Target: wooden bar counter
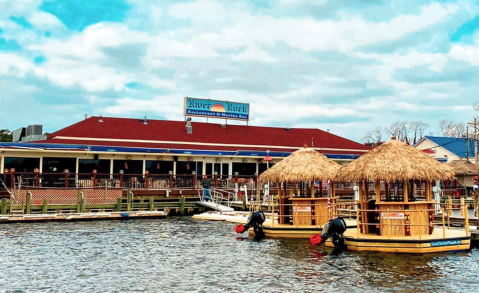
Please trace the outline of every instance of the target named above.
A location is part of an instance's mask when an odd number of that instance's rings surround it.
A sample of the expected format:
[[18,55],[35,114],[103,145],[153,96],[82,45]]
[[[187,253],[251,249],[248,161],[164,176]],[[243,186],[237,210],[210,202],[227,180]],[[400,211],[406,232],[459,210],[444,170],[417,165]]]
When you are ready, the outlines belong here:
[[289,200],[291,201],[293,208],[293,225],[298,226],[309,226],[313,225],[318,226],[322,226],[337,214],[337,206],[336,208],[337,197],[325,198],[327,197],[315,198],[298,198],[290,197]]
[[414,202],[383,202],[375,203],[379,213],[380,229],[380,235],[385,236],[401,236],[428,235],[432,234],[431,223],[431,210],[436,201],[416,201]]

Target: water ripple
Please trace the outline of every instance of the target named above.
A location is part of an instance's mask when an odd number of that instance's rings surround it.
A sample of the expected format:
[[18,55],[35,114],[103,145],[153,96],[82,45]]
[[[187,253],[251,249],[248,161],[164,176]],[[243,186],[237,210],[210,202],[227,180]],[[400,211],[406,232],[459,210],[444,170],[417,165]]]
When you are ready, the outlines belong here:
[[300,292],[386,292],[474,292],[478,286],[479,256],[478,250],[459,253],[433,254],[413,256],[409,255],[348,252],[337,254],[326,248],[314,249],[307,240],[284,240],[268,239],[258,242],[250,238],[235,236],[233,223],[195,221],[188,217],[178,217],[159,220],[145,220],[20,224],[0,225],[0,246],[2,250],[0,273],[0,291],[7,292],[223,292]]

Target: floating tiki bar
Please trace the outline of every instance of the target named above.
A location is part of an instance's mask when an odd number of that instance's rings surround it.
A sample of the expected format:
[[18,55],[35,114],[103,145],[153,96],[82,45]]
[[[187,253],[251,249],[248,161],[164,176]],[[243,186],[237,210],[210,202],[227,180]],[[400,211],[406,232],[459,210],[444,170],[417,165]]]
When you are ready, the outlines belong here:
[[[265,172],[259,178],[260,182],[264,183],[271,182],[275,182],[279,185],[278,208],[278,223],[274,223],[264,225],[264,229],[266,236],[301,238],[309,238],[311,235],[316,234],[322,230],[322,226],[331,218],[337,216],[337,198],[335,194],[334,184],[333,180],[341,166],[313,149],[306,147],[294,152],[288,157],[281,161]],[[329,193],[324,194],[323,189],[320,183],[319,188],[315,188],[315,180],[320,182],[328,179],[330,183]],[[292,222],[289,222],[291,217]]]
[[[348,165],[340,168],[336,180],[357,182],[359,186],[358,217],[358,228],[345,232],[345,243],[350,250],[384,251],[418,253],[469,249],[470,236],[467,226],[466,231],[446,230],[444,226],[439,229],[434,229],[434,215],[436,202],[432,198],[432,184],[437,180],[452,180],[454,176],[454,170],[448,166],[440,163],[426,154],[404,143],[393,139],[370,151]],[[371,190],[374,195],[372,199],[368,198]],[[466,215],[466,225],[468,224]]]

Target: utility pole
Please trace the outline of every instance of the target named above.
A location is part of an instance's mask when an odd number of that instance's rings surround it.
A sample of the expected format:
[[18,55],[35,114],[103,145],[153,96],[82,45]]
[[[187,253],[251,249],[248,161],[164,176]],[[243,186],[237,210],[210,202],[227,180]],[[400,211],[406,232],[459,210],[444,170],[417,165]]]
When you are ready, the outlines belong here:
[[469,125],[466,125],[466,161],[469,162]]
[[[475,159],[474,163],[476,166],[476,170],[479,170],[478,167],[478,146],[477,127],[477,117],[474,117],[474,119],[473,123],[467,123],[473,127],[474,131],[473,137],[474,141],[474,155]],[[467,143],[467,147],[469,148],[469,143]]]
[[478,146],[477,129],[477,117],[474,117],[474,135],[475,153],[475,161],[476,169],[478,169]]

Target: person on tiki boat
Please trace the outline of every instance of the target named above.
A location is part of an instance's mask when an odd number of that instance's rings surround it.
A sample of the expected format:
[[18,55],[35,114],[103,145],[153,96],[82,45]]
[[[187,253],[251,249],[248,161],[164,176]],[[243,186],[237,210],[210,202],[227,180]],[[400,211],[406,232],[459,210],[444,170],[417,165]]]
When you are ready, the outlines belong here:
[[264,237],[263,227],[262,224],[263,224],[265,220],[265,216],[263,212],[261,211],[256,211],[251,214],[248,219],[246,225],[238,224],[235,228],[236,232],[240,234],[245,232],[249,230],[249,228],[253,227],[254,229],[255,237],[256,239],[260,239]]
[[324,243],[327,239],[332,238],[332,243],[336,249],[342,249],[344,242],[343,234],[346,230],[346,224],[343,218],[338,217],[330,220],[324,226],[321,235],[317,234],[310,237],[310,243],[314,246],[318,246]]

